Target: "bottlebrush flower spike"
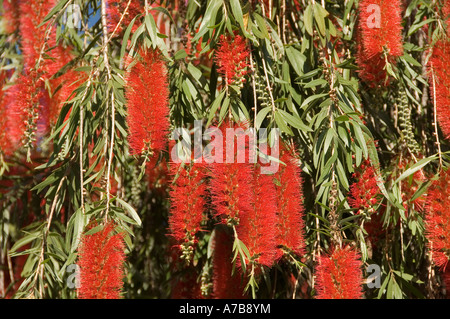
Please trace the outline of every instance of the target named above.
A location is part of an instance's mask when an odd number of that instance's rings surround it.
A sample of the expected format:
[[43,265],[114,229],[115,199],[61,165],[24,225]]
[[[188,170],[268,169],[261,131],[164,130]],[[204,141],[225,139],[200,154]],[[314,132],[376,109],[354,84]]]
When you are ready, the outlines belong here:
[[444,268],[446,267],[450,257],[450,207],[448,204],[448,200],[450,196],[450,171],[442,172],[438,180],[433,181],[432,185],[429,187],[427,196],[425,221],[426,235],[428,240],[428,244],[434,263],[438,266]]
[[[217,142],[214,138],[211,142],[222,148],[223,163],[214,162],[210,166],[209,174],[211,178],[210,184],[212,204],[216,212],[216,217],[222,218],[222,222],[231,225],[235,225],[239,224],[241,216],[247,214],[251,209],[252,196],[250,193],[253,170],[252,165],[247,160],[243,163],[238,163],[237,160],[236,136],[232,141],[226,138],[228,128],[236,130],[241,129],[245,130],[247,128],[245,124],[233,124],[225,122],[216,130],[220,130],[223,140]],[[227,149],[235,157],[230,161],[226,161]],[[248,143],[245,146],[241,145],[241,151],[247,152]],[[217,157],[217,153],[209,154]],[[209,161],[207,154],[205,160]],[[218,152],[220,150],[216,149],[213,151]]]
[[361,78],[373,87],[381,83],[386,77],[386,58],[390,64],[395,64],[395,58],[403,55],[402,28],[402,12],[400,0],[362,0],[359,4],[359,26],[357,36],[358,47],[357,58],[357,62],[360,68],[359,74]]
[[445,40],[438,40],[432,49],[432,54],[428,63],[428,79],[430,86],[430,92],[433,99],[433,103],[436,102],[436,111],[439,124],[446,139],[450,139],[450,40],[443,39]]
[[90,235],[83,235],[78,254],[79,258],[78,264],[81,268],[80,275],[80,287],[78,290],[78,299],[120,299],[123,285],[125,252],[124,251],[125,247],[122,233],[114,234],[114,225],[111,221],[104,225],[102,230]]
[[[143,1],[137,0],[131,0],[128,7],[128,1],[114,0],[107,0],[107,4],[106,13],[108,17],[108,32],[111,33],[115,30],[115,34],[118,35],[122,33],[128,26],[135,17],[140,14],[145,13],[145,5]],[[139,26],[139,22],[135,21],[132,28],[132,32],[135,32]]]
[[20,25],[19,21],[20,17],[19,4],[19,0],[4,0],[3,3],[3,18],[5,29],[6,34],[10,34],[16,31],[17,27]]
[[9,136],[10,128],[14,128],[15,126],[10,127],[10,123],[8,120],[8,116],[7,99],[6,94],[3,88],[7,78],[5,72],[0,72],[0,156],[5,155],[7,156],[12,154],[13,150],[13,144],[12,144]]
[[319,257],[319,262],[316,271],[317,282],[316,280],[317,299],[361,299],[363,295],[362,291],[363,277],[361,268],[362,266],[359,253],[353,249],[347,246],[348,247],[338,248],[334,249],[329,255],[323,255]]
[[304,254],[305,246],[304,236],[303,205],[303,193],[302,186],[301,169],[294,155],[294,149],[289,149],[287,145],[282,145],[280,153],[280,161],[287,165],[280,164],[279,168],[274,177],[277,180],[275,185],[276,191],[277,213],[277,243],[279,248],[278,253],[278,258],[284,254],[285,250],[290,251],[300,256]]
[[403,56],[402,31],[402,9],[400,0],[362,0],[359,4],[359,25],[363,42],[363,46],[368,58],[370,58],[386,50],[390,56]]
[[174,181],[171,187],[170,195],[171,199],[171,207],[169,219],[169,223],[170,233],[180,245],[182,253],[181,258],[190,261],[192,257],[194,246],[197,241],[197,234],[201,229],[201,223],[203,220],[204,206],[205,208],[206,185],[204,181],[205,175],[202,167],[198,164],[194,163],[189,168],[189,164],[185,166],[178,164],[171,165],[171,173],[174,177]]
[[447,36],[450,36],[450,1],[446,0],[445,0],[442,9],[443,18],[445,19],[447,26]]
[[226,229],[222,229],[221,227],[217,227],[214,233],[212,245],[213,253],[212,257],[213,269],[213,289],[212,296],[216,299],[238,299],[245,298],[244,285],[238,272],[235,272],[232,277],[232,259],[233,255],[232,253],[233,239],[232,235],[228,233]]
[[[11,142],[15,149],[23,145],[23,141],[36,142],[36,133],[40,136],[46,131],[46,125],[41,125],[47,122],[47,118],[40,118],[39,114],[44,115],[47,113],[43,112],[44,104],[49,99],[44,95],[48,93],[42,87],[43,81],[34,82],[35,76],[35,72],[31,72],[30,74],[22,75],[17,79],[15,84],[9,88],[6,95],[7,113],[7,119],[9,130],[8,135]],[[36,131],[39,125],[40,129]]]
[[126,78],[127,86],[125,94],[127,100],[128,112],[127,120],[129,132],[129,142],[132,154],[153,153],[157,153],[163,150],[166,146],[169,127],[169,92],[166,66],[159,52],[151,49],[140,49],[139,56],[135,58],[136,62],[127,73]]
[[273,183],[272,176],[264,174],[260,174],[259,169],[254,169],[251,188],[248,189],[252,196],[251,209],[246,213],[240,215],[240,222],[236,229],[238,237],[245,245],[249,251],[250,259],[248,262],[271,267],[275,260],[277,251],[276,230],[277,217],[276,214],[277,209],[276,202],[276,191]]
[[350,187],[348,202],[351,207],[359,210],[358,213],[361,213],[361,211],[367,211],[370,213],[374,213],[374,208],[379,202],[378,198],[380,191],[377,185],[377,178],[375,170],[368,159],[360,165],[358,169],[353,175],[356,180]]
[[218,65],[218,71],[224,76],[226,84],[229,85],[234,84],[239,85],[245,81],[245,75],[249,73],[249,65],[248,60],[249,54],[249,50],[244,38],[239,35],[221,35],[218,47],[216,53],[216,61]]
[[45,35],[47,24],[39,26],[46,16],[56,4],[55,0],[44,1],[42,0],[37,0],[33,1],[19,1],[20,9],[20,24],[21,44],[24,58],[24,62],[26,70],[33,68],[40,57],[42,46],[45,40]]

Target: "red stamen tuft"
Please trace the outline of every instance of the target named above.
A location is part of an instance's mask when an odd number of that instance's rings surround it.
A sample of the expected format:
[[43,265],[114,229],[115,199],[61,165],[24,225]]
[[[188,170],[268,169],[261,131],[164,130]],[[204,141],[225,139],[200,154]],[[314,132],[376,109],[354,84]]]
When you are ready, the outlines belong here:
[[369,210],[369,212],[373,212],[373,208],[377,205],[379,201],[377,197],[380,195],[380,191],[377,185],[377,178],[375,170],[371,165],[369,160],[367,160],[361,164],[357,172],[352,175],[356,180],[350,187],[350,196],[348,200],[349,204],[351,207],[359,210],[358,213],[362,210]]
[[276,213],[277,209],[276,202],[276,191],[273,183],[272,176],[268,175],[260,174],[258,169],[254,169],[251,187],[248,190],[252,196],[251,209],[244,214],[240,214],[240,222],[236,229],[238,237],[246,246],[250,254],[250,262],[271,267],[276,258],[276,228],[277,218]]
[[122,234],[113,234],[114,230],[114,224],[110,222],[105,225],[103,229],[91,235],[84,235],[79,250],[79,265],[81,269],[80,276],[80,287],[78,290],[78,299],[119,299],[121,296],[121,291],[123,286],[124,268],[124,262],[125,258],[124,251],[125,248]]
[[360,68],[359,74],[362,80],[366,82],[372,87],[379,85],[386,79],[386,59],[383,52],[386,52],[388,63],[395,64],[395,58],[403,55],[402,28],[402,12],[400,0],[362,0],[359,4],[359,26],[357,34],[358,49],[357,56],[357,62]]
[[359,253],[349,247],[345,247],[341,249],[335,249],[328,255],[319,256],[319,263],[316,269],[317,283],[316,281],[317,293],[316,299],[361,299],[363,295],[362,290],[363,278],[361,269],[362,265]]
[[248,69],[249,65],[247,60],[249,56],[249,50],[244,38],[238,35],[233,36],[227,35],[221,35],[219,45],[216,54],[216,59],[218,66],[218,71],[224,76],[225,80],[228,85],[235,84],[239,84],[245,82],[245,75],[250,72]]
[[136,58],[136,64],[131,67],[126,76],[127,86],[125,95],[128,103],[128,115],[127,120],[129,132],[129,142],[132,154],[140,154],[145,151],[149,151],[155,153],[162,151],[166,146],[169,127],[169,108],[168,104],[169,94],[167,74],[167,70],[159,52],[151,50],[140,50],[139,57]]
[[287,165],[280,164],[278,170],[274,177],[277,181],[275,185],[278,211],[277,233],[277,243],[279,247],[278,257],[282,256],[285,249],[293,252],[298,255],[303,255],[305,250],[303,213],[304,209],[303,204],[303,197],[301,171],[298,162],[294,156],[294,149],[288,149],[287,146],[283,145],[280,152],[280,160]]
[[448,200],[450,196],[450,171],[442,172],[438,180],[433,181],[432,185],[429,187],[427,196],[425,224],[426,228],[426,236],[428,240],[428,246],[431,252],[434,262],[437,266],[445,268],[449,260],[450,244],[450,208],[448,204]]
[[203,219],[206,191],[206,185],[204,180],[205,176],[203,169],[200,165],[195,163],[190,166],[176,165],[178,164],[171,165],[171,173],[175,179],[170,191],[171,201],[171,208],[169,220],[170,233],[181,247],[185,258],[190,259],[195,244],[197,240],[196,236],[201,229],[201,223]]
[[214,299],[238,299],[245,298],[244,289],[240,274],[236,272],[232,275],[233,268],[232,261],[233,256],[232,251],[233,240],[232,235],[228,233],[226,229],[219,227],[215,230],[212,244],[213,250],[213,292],[212,294]]

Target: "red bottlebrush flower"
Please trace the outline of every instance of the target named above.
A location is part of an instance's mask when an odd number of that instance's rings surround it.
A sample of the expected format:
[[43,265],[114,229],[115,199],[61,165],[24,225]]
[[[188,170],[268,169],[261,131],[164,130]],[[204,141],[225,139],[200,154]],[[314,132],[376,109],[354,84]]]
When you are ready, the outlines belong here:
[[359,166],[358,171],[353,174],[353,176],[356,180],[350,187],[350,197],[348,198],[348,202],[351,207],[359,210],[358,213],[367,209],[370,213],[374,211],[373,207],[375,207],[379,202],[378,195],[381,193],[377,185],[377,178],[375,170],[368,159]]
[[277,215],[278,219],[277,226],[277,243],[279,248],[278,257],[281,257],[286,249],[300,256],[304,254],[305,246],[304,236],[303,203],[303,196],[301,170],[294,156],[294,149],[288,149],[287,146],[282,146],[280,154],[280,160],[284,165],[280,163],[279,168],[274,177],[276,181],[275,187],[276,189]]
[[172,279],[171,299],[204,299],[204,296],[202,294],[201,286],[198,278],[199,276],[197,272],[194,267],[189,267],[181,270],[180,275]]
[[245,82],[245,75],[250,72],[248,71],[249,64],[247,60],[249,56],[249,50],[244,38],[238,35],[233,36],[227,35],[221,35],[219,45],[216,54],[216,61],[218,65],[218,71],[224,76],[226,85],[236,84],[238,85]]
[[[366,56],[366,54],[363,50],[361,44],[358,44],[358,51],[356,56],[356,60],[359,67],[359,77],[365,82],[372,88],[382,84],[387,85],[389,82],[389,78],[387,78],[386,65],[385,58],[382,53],[377,54],[370,58]],[[388,56],[388,62],[394,65],[395,61],[392,57]]]
[[166,145],[169,126],[169,107],[168,103],[169,97],[167,70],[159,52],[152,50],[145,50],[141,49],[134,65],[129,70],[126,76],[127,88],[125,94],[127,100],[128,112],[127,120],[129,132],[129,142],[132,154],[140,154],[143,152],[151,152],[156,153],[162,151]]
[[47,126],[42,123],[47,123],[47,119],[38,116],[41,114],[46,115],[43,111],[44,103],[48,102],[48,96],[42,87],[43,83],[41,80],[36,83],[33,79],[35,78],[35,72],[31,72],[30,74],[22,75],[17,79],[16,84],[9,88],[6,94],[7,114],[8,127],[9,129],[8,135],[11,142],[15,149],[19,148],[23,143],[25,134],[35,134],[35,129],[39,126],[38,136],[43,134]]
[[336,248],[328,255],[323,255],[319,257],[319,263],[316,269],[316,275],[317,299],[361,299],[363,295],[362,289],[363,277],[361,268],[362,266],[359,253],[350,247],[345,247],[341,249]]
[[24,62],[26,69],[34,68],[37,61],[38,61],[45,38],[45,34],[47,26],[46,24],[39,26],[46,16],[56,4],[55,0],[46,1],[40,0],[35,1],[20,1],[20,29],[22,50],[24,58]]
[[[402,31],[402,10],[400,0],[362,0],[359,4],[359,25],[361,32],[363,46],[368,58],[369,58],[386,50],[388,55],[395,56],[403,56]],[[379,17],[377,15],[379,11]]]
[[203,219],[206,191],[206,185],[204,181],[205,174],[199,164],[194,163],[189,167],[183,167],[183,165],[172,165],[171,172],[175,179],[170,191],[171,201],[171,208],[169,220],[170,233],[180,245],[184,258],[189,261],[193,252],[194,246],[197,240],[196,235],[201,228],[201,223]]
[[400,0],[362,0],[359,4],[359,26],[357,36],[358,47],[357,58],[357,62],[360,68],[359,74],[361,78],[371,86],[374,87],[382,82],[386,77],[386,63],[384,53],[386,51],[388,63],[395,64],[395,58],[403,55],[401,3]]
[[81,268],[80,275],[80,287],[78,290],[78,299],[119,299],[121,296],[121,291],[123,286],[124,268],[124,262],[125,258],[124,251],[125,247],[122,233],[114,234],[114,223],[108,222],[102,230],[90,235],[83,235],[78,254],[79,258],[78,264]]
[[[223,139],[219,141],[213,139],[210,144],[220,144],[214,151],[217,153],[210,155],[218,157],[217,152],[222,151],[223,158],[218,159],[224,163],[213,162],[210,166],[210,173],[211,179],[210,184],[212,203],[216,212],[216,216],[221,217],[223,222],[232,225],[237,225],[242,215],[247,214],[251,209],[252,196],[248,190],[251,189],[253,165],[246,161],[238,163],[237,158],[238,149],[236,149],[237,139],[227,139],[227,128],[236,130],[241,129],[246,130],[245,124],[237,124],[233,125],[227,122],[225,122],[217,129]],[[244,151],[247,158],[247,143],[240,145],[239,151]],[[233,155],[232,160],[226,160],[227,149],[229,154]],[[208,162],[209,155],[204,158]]]
[[446,0],[445,0],[442,9],[442,13],[447,25],[447,35],[450,36],[450,1]]
[[13,145],[9,136],[10,132],[10,128],[12,129],[16,126],[10,126],[10,122],[8,120],[8,116],[7,99],[6,94],[3,88],[6,81],[6,76],[2,71],[0,74],[0,156],[5,155],[7,156],[12,154],[13,150]]
[[232,271],[233,267],[232,262],[233,253],[232,252],[233,240],[232,235],[228,233],[226,229],[222,229],[221,227],[217,227],[212,238],[212,245],[213,253],[212,257],[213,269],[213,289],[212,296],[216,299],[238,299],[245,298],[244,285],[238,272],[235,272],[232,277]]
[[[108,32],[110,33],[114,31],[116,35],[120,35],[128,26],[135,17],[140,14],[145,13],[145,5],[144,1],[136,0],[132,0],[127,9],[128,1],[114,0],[107,0],[107,6],[106,11],[108,18]],[[140,24],[137,20],[132,27],[132,32],[136,31]]]
[[3,19],[6,33],[10,34],[16,31],[17,27],[20,25],[19,21],[20,17],[19,4],[19,0],[4,0],[3,3]]
[[277,251],[276,230],[277,217],[276,214],[277,209],[276,202],[276,192],[272,177],[269,175],[261,174],[255,169],[251,186],[248,190],[252,195],[251,209],[244,214],[240,214],[240,222],[236,229],[237,234],[239,239],[244,243],[248,250],[250,255],[250,262],[255,263],[260,265],[271,266],[275,260]]
[[450,171],[442,172],[438,180],[433,181],[432,185],[429,187],[427,196],[425,221],[426,231],[426,236],[428,240],[428,246],[432,255],[433,260],[436,265],[440,267],[445,268],[448,262],[450,255],[450,207],[448,204],[448,199],[450,196]]
[[430,86],[430,92],[436,104],[436,111],[439,124],[446,139],[450,139],[450,40],[438,40],[432,49],[432,54],[429,60],[428,65],[429,72],[428,79]]

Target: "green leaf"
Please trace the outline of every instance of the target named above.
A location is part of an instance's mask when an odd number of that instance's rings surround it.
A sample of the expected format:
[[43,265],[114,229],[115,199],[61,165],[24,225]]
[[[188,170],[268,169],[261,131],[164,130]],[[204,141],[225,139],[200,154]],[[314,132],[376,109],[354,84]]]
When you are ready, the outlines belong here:
[[285,49],[289,61],[293,67],[295,72],[300,76],[304,75],[303,74],[303,66],[306,60],[306,57],[299,51],[294,48],[295,47],[290,46]]
[[45,17],[42,22],[41,22],[37,28],[39,28],[41,27],[47,22],[57,13],[60,15],[61,15],[65,12],[57,12],[60,11],[64,6],[65,8],[66,4],[71,0],[60,0]]
[[116,198],[116,199],[124,208],[131,216],[138,226],[141,226],[142,222],[139,216],[133,207],[121,199],[120,198]]
[[309,35],[313,36],[313,9],[311,8],[311,4],[309,4],[306,8],[304,12],[304,18],[303,23],[304,21],[305,28]]
[[290,125],[305,132],[310,132],[313,130],[312,129],[305,125],[298,116],[292,115],[281,109],[278,109],[284,120]]
[[396,184],[407,177],[413,174],[425,166],[430,162],[438,158],[436,157],[438,156],[434,155],[423,159],[419,161],[413,165],[400,175],[394,183],[395,184]]
[[256,130],[260,130],[258,129],[260,128],[262,123],[266,117],[269,112],[271,111],[271,107],[269,106],[267,106],[259,111],[256,117],[255,122],[255,126]]
[[125,52],[128,45],[128,40],[131,33],[131,31],[136,19],[136,16],[130,23],[127,28],[124,34],[122,41],[122,45],[120,53],[120,60],[122,60],[125,55]]
[[239,24],[242,31],[246,32],[245,27],[243,17],[242,9],[239,0],[230,0],[231,9],[233,14],[233,15]]
[[280,129],[283,132],[289,135],[293,135],[293,133],[291,129],[286,125],[286,122],[281,115],[280,112],[276,111],[274,115],[275,121],[277,125]]
[[253,13],[253,17],[255,18],[257,26],[267,40],[268,39],[270,38],[269,33],[267,28],[265,19],[263,17],[256,13]]
[[320,32],[323,35],[321,36],[325,36],[325,29],[326,31],[325,24],[325,17],[329,16],[328,15],[328,12],[317,2],[316,1],[313,8],[314,18],[316,22]]
[[17,251],[18,249],[31,242],[37,238],[41,235],[41,232],[35,232],[28,234],[25,236],[16,241],[12,248],[10,249],[9,253],[13,253]]
[[407,35],[408,38],[410,36],[417,31],[423,26],[432,22],[436,21],[437,20],[433,18],[429,18],[429,19],[424,20],[419,23],[415,24],[412,25],[409,29]]

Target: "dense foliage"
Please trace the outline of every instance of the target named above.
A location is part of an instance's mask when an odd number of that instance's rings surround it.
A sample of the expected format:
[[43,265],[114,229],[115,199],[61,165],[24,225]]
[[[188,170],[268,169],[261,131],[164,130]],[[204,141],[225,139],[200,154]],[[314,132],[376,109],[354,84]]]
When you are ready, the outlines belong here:
[[[0,21],[0,265],[0,296],[7,298],[440,298],[450,294],[450,266],[450,205],[449,145],[450,127],[450,0],[141,0],[3,0]],[[180,127],[185,142],[198,134],[198,122],[202,131],[223,132],[228,128],[280,130],[279,155],[263,149],[279,140],[270,133],[257,154],[280,158],[279,169],[271,174],[259,174],[268,163],[239,163],[239,150],[248,161],[249,144],[231,152],[232,163],[199,162],[195,148],[183,163],[175,163],[173,154],[187,149],[170,134]],[[368,286],[365,281],[371,274],[369,265],[379,265],[380,285]]]

